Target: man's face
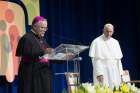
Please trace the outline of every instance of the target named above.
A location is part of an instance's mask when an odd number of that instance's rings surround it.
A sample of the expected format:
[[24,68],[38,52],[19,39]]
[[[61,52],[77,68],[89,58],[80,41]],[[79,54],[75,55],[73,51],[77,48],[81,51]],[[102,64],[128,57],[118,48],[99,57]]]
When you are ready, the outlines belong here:
[[34,28],[35,32],[40,36],[38,37],[44,37],[45,33],[46,32],[48,28],[48,24],[46,20],[42,20],[44,21],[39,21],[35,26],[35,30]]
[[112,37],[114,30],[113,26],[108,26],[104,28],[104,33],[105,37],[109,38]]

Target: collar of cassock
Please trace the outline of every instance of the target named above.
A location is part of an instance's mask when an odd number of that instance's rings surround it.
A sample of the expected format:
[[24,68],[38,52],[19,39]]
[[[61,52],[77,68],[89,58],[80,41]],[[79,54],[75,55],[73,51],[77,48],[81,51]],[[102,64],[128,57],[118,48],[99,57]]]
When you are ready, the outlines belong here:
[[36,35],[38,34],[33,30],[35,29],[31,29],[31,33],[32,32]]
[[38,34],[36,33],[34,29],[31,29],[31,32],[36,36],[39,38],[40,38]]

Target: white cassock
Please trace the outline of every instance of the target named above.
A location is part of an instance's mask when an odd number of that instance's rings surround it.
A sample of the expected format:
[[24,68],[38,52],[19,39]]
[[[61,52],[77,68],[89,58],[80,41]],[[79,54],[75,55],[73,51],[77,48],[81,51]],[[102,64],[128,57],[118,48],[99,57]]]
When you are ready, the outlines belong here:
[[104,34],[100,36],[95,39],[92,43],[90,48],[89,55],[91,57],[93,66],[93,73],[94,83],[98,83],[97,78],[97,76],[102,75],[103,75],[104,79],[104,83],[105,85],[113,88],[114,85],[118,87],[120,85],[121,79],[121,75],[123,74],[123,70],[121,60],[122,56],[123,56],[121,51],[120,46],[117,40],[113,38],[111,38],[107,39],[104,35]]

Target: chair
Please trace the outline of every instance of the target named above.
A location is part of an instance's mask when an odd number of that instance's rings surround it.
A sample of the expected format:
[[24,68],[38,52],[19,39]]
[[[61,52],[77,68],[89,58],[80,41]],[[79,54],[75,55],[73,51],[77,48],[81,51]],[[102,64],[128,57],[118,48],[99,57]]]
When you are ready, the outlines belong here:
[[135,83],[137,86],[137,83],[139,87],[140,85],[140,80],[131,80],[129,72],[129,70],[124,70],[123,72],[122,79],[124,82],[129,83]]
[[79,73],[68,72],[66,73],[65,74],[68,88],[68,93],[74,93],[72,92],[76,90],[77,88],[78,90],[79,83],[80,85],[79,78]]

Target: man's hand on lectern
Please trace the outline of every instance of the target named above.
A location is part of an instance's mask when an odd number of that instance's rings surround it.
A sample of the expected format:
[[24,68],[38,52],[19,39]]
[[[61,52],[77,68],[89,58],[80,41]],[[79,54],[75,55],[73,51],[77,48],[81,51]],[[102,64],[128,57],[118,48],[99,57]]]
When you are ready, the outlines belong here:
[[44,52],[49,54],[53,52],[55,50],[52,48],[47,48],[44,50],[46,51]]
[[75,56],[75,54],[73,53],[66,53],[66,58],[71,59],[73,59]]

